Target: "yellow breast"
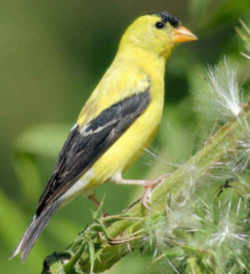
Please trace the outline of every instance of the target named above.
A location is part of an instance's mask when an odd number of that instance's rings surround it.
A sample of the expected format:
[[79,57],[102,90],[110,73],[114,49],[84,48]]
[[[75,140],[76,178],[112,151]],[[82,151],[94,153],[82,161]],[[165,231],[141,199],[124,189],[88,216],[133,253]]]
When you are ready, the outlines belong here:
[[[98,85],[95,91],[92,95],[83,109],[78,121],[79,124],[84,124],[105,109],[120,100],[136,93],[143,92],[145,88],[146,82],[150,81],[150,103],[146,109],[137,119],[94,164],[92,168],[94,177],[86,188],[92,187],[97,184],[103,183],[110,178],[117,172],[122,171],[135,161],[143,153],[145,149],[151,142],[155,136],[161,120],[163,110],[164,98],[164,62],[160,59],[153,56],[142,56],[144,53],[136,51],[137,58],[133,57],[129,63],[127,55],[125,61],[118,55],[111,66]],[[143,67],[141,63],[141,60],[144,60]],[[92,109],[96,110],[94,114]]]

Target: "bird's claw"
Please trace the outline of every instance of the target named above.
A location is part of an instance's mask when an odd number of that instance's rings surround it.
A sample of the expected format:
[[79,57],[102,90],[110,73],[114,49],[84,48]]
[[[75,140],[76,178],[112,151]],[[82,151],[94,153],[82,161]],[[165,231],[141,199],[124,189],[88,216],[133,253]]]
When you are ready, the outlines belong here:
[[147,185],[145,185],[145,189],[144,193],[142,197],[142,202],[143,206],[149,210],[151,210],[151,207],[149,205],[151,202],[152,189],[159,184],[165,180],[169,175],[170,174],[163,174],[154,180],[150,181],[149,181]]
[[151,203],[151,199],[152,187],[145,187],[145,190],[142,198],[142,202],[143,206],[149,210],[151,210],[151,207],[148,205]]

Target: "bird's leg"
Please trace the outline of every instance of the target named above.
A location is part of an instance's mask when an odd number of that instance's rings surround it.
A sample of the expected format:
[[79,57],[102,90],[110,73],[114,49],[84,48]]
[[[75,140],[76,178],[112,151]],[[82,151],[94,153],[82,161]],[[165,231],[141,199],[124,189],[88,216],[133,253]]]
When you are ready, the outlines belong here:
[[144,186],[145,190],[141,200],[145,208],[150,209],[149,205],[151,196],[151,192],[154,187],[165,180],[168,176],[168,174],[164,174],[155,179],[151,180],[134,180],[126,179],[122,178],[121,172],[114,175],[112,178],[112,182],[117,183],[115,184],[134,185]]
[[88,195],[88,199],[92,201],[98,209],[99,205],[100,207],[100,202],[96,199],[95,194],[96,193],[91,193],[93,194]]
[[[102,205],[101,204],[96,198],[95,193],[93,193],[87,196],[89,200],[90,200],[94,203],[97,208],[98,208]],[[102,210],[103,217],[106,217],[110,215],[104,210]]]

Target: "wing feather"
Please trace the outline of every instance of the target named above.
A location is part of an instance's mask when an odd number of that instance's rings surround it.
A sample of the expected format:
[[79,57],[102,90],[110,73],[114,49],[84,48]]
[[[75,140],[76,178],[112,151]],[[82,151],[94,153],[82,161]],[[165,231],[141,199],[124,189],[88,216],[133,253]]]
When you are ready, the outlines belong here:
[[73,128],[66,141],[60,153],[51,177],[43,193],[40,198],[36,214],[39,216],[43,209],[63,195],[94,163],[129,127],[144,111],[150,103],[150,97],[149,88],[144,91],[128,97],[119,102],[114,104],[102,111],[99,115],[84,126],[82,128],[78,125]]

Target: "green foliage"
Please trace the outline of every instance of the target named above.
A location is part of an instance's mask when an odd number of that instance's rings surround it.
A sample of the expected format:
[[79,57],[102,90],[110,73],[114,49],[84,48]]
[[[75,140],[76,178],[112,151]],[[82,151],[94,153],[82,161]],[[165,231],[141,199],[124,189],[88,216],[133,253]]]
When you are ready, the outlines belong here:
[[[163,172],[173,172],[205,145],[211,142],[210,138],[217,129],[234,115],[225,115],[224,109],[215,104],[206,66],[222,68],[227,55],[229,67],[235,69],[236,63],[241,95],[245,102],[249,100],[250,88],[250,68],[249,64],[250,48],[250,4],[248,0],[213,1],[195,0],[174,2],[158,1],[126,1],[113,4],[106,2],[62,1],[55,3],[46,0],[39,3],[15,0],[4,4],[0,12],[2,25],[0,49],[2,68],[0,78],[2,94],[1,117],[1,164],[0,215],[2,219],[0,228],[1,250],[1,267],[7,273],[40,273],[44,257],[56,250],[63,250],[92,218],[89,209],[92,205],[84,199],[78,199],[55,216],[41,237],[25,265],[20,265],[20,260],[8,261],[8,257],[20,238],[34,212],[37,201],[46,183],[58,152],[83,103],[112,59],[120,34],[130,20],[143,12],[165,9],[180,16],[182,20],[201,39],[195,43],[178,48],[167,66],[166,87],[166,109],[159,134],[151,150],[125,175],[130,178],[155,177]],[[142,241],[145,247],[143,252],[133,252],[112,268],[109,273],[244,273],[249,271],[249,161],[249,137],[240,140],[237,150],[231,151],[227,158],[221,159],[222,165],[217,165],[197,180],[189,169],[186,178],[195,180],[192,188],[189,180],[183,181],[189,185],[182,200],[167,199],[166,208],[167,216],[155,213],[153,217],[146,219]],[[104,207],[108,212],[117,213],[138,197],[138,192],[132,188],[116,187],[108,184],[100,187],[99,197],[106,193]],[[86,253],[93,260],[93,245],[89,244]],[[126,254],[130,252],[127,243]]]
[[[193,273],[238,273],[248,271],[249,267],[248,257],[250,252],[249,239],[249,153],[242,155],[242,144],[249,151],[249,142],[244,142],[249,136],[250,108],[250,101],[238,117],[224,125],[215,135],[210,137],[210,142],[173,173],[165,182],[156,187],[152,195],[151,210],[146,210],[139,201],[120,215],[111,216],[98,218],[82,232],[67,250],[72,256],[66,260],[57,260],[49,266],[50,271],[56,265],[66,266],[71,264],[71,270],[64,273],[78,273],[93,271],[98,274],[110,268],[124,256],[137,249],[153,251],[154,262],[165,261],[169,264],[168,272]],[[91,245],[91,253],[86,251]]]

